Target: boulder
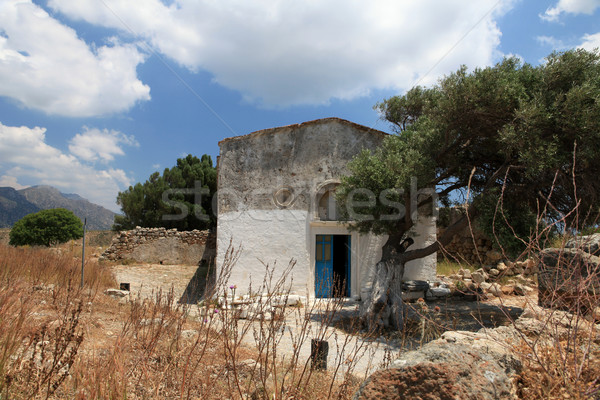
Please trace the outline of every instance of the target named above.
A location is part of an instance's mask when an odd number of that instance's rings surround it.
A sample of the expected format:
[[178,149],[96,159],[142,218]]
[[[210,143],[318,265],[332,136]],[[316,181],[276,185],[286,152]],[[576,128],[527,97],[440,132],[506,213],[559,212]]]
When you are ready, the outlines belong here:
[[539,289],[538,304],[543,307],[572,311],[589,311],[589,308],[600,302],[600,258],[575,248],[549,248],[541,251],[538,269],[538,285]]
[[513,380],[521,368],[520,362],[508,352],[507,347],[497,340],[491,340],[486,334],[454,331],[444,333],[441,338],[427,344],[418,350],[405,353],[397,360],[392,363],[392,368],[378,371],[371,375],[360,387],[353,397],[354,400],[389,399],[429,399],[434,400],[479,399],[485,400],[515,398]]
[[571,239],[566,242],[565,247],[568,248],[578,249],[596,256],[600,255],[600,233],[584,236],[579,236]]
[[447,287],[432,287],[427,291],[426,298],[429,299],[438,299],[448,297],[451,295],[451,290]]

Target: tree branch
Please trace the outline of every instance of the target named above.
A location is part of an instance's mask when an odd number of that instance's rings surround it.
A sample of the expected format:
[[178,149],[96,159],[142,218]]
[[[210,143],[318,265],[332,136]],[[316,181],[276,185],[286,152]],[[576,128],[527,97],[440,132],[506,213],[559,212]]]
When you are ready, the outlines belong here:
[[449,244],[454,236],[468,225],[468,220],[474,218],[476,214],[474,207],[469,207],[468,214],[463,215],[461,218],[447,228],[437,241],[423,248],[408,251],[400,255],[399,260],[402,264],[412,260],[425,257],[438,251],[443,246]]

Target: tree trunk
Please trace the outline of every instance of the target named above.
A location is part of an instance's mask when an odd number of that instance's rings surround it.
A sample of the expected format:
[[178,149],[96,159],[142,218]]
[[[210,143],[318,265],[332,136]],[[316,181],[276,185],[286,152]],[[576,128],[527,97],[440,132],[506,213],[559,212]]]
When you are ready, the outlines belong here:
[[[381,329],[402,329],[404,321],[404,305],[402,299],[402,280],[406,262],[432,254],[451,241],[452,237],[468,224],[468,217],[465,215],[448,228],[438,239],[435,243],[420,249],[405,251],[414,241],[410,238],[403,239],[405,233],[390,235],[382,250],[382,260],[376,263],[371,292],[362,301],[359,312],[360,318],[370,331]],[[470,219],[474,214],[472,208],[468,210]]]
[[359,311],[360,317],[367,327],[370,332],[382,329],[401,329],[403,325],[403,320],[404,306],[402,300],[402,292],[401,288],[404,269],[404,265],[397,263],[395,259],[388,259],[390,260],[378,262],[375,268],[375,272],[372,284],[372,290],[368,296],[362,300],[361,306]]

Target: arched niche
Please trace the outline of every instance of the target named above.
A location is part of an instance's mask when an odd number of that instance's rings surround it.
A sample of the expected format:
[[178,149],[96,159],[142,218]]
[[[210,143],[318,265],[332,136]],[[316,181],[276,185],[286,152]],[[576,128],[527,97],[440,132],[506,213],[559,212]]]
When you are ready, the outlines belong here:
[[315,220],[326,221],[337,221],[339,215],[335,198],[335,191],[340,182],[339,180],[328,180],[317,186],[315,194],[313,197],[313,207]]

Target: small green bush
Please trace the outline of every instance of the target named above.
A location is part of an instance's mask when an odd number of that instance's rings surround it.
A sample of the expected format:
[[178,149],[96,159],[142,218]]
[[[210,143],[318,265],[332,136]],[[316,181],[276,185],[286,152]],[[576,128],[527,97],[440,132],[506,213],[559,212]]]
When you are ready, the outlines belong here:
[[10,239],[9,244],[14,246],[29,245],[33,245],[50,246],[55,244],[67,242],[72,239],[77,239],[83,237],[83,226],[81,220],[70,211],[63,208],[44,210],[27,215],[15,223],[9,234]]

